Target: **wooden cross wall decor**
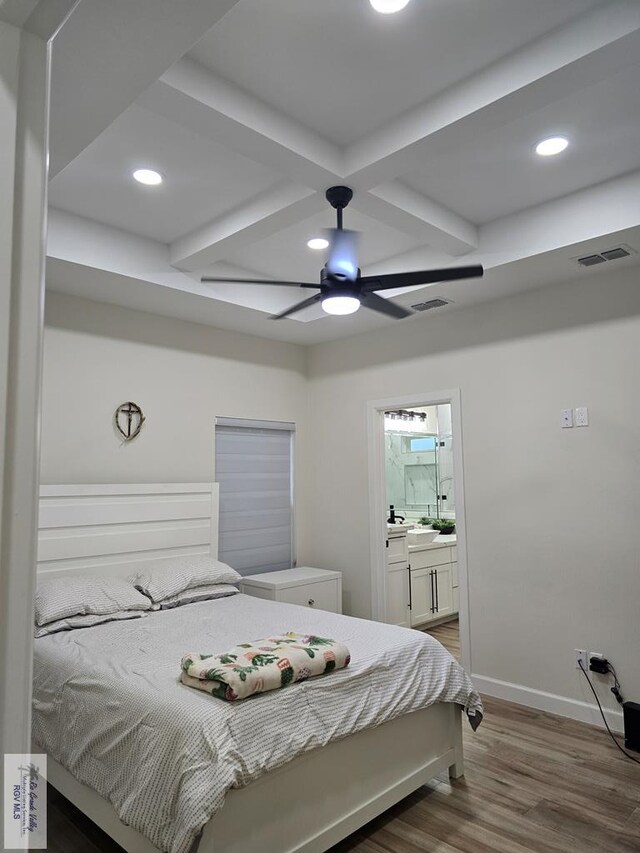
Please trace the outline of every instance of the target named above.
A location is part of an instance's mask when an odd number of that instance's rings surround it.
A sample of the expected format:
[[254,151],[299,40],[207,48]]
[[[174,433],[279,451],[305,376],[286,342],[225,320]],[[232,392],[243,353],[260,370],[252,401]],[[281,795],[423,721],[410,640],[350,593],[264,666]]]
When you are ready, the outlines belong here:
[[145,420],[145,418],[141,408],[135,403],[129,401],[120,405],[115,411],[114,420],[115,427],[122,436],[124,441],[128,442],[137,437]]

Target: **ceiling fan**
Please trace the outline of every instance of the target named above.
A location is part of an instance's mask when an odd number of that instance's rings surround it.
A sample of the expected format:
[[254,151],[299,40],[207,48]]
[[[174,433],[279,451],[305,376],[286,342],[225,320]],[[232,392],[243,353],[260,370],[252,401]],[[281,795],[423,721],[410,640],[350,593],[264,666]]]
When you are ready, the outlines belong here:
[[327,201],[337,211],[337,228],[329,230],[328,258],[320,274],[320,284],[303,282],[257,279],[202,277],[201,282],[227,282],[278,285],[316,289],[320,292],[292,306],[279,314],[271,315],[271,319],[282,319],[319,302],[326,313],[343,315],[355,312],[361,305],[385,315],[400,319],[412,315],[412,311],[377,295],[378,291],[482,276],[484,268],[480,265],[368,276],[362,276],[357,261],[358,232],[343,229],[343,211],[352,199],[353,193],[349,187],[335,186],[326,190]]

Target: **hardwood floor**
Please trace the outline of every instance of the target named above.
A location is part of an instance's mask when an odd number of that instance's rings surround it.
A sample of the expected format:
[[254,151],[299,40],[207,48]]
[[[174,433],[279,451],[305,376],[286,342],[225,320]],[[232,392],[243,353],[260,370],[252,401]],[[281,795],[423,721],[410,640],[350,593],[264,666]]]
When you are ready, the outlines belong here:
[[424,632],[434,636],[459,662],[461,657],[460,650],[459,621],[456,619],[426,630]]
[[[476,733],[464,725],[465,778],[451,782],[443,777],[435,779],[332,849],[332,853],[640,853],[640,767],[622,756],[601,729],[499,700],[485,698],[485,720]],[[49,800],[49,852],[56,853],[118,853],[122,850],[61,796],[51,792]],[[449,623],[430,630],[454,655],[459,654],[456,623]]]

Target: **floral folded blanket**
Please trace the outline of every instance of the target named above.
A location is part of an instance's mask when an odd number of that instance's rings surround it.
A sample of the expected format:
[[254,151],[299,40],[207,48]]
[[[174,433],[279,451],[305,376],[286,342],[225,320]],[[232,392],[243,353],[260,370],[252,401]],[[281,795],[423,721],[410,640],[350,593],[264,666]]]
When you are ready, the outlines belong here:
[[226,653],[217,655],[189,654],[182,658],[180,680],[187,686],[202,690],[226,701],[237,701],[255,694],[269,691],[322,674],[346,667],[350,660],[349,650],[342,644],[331,639],[310,635],[288,632],[281,635],[238,645]]

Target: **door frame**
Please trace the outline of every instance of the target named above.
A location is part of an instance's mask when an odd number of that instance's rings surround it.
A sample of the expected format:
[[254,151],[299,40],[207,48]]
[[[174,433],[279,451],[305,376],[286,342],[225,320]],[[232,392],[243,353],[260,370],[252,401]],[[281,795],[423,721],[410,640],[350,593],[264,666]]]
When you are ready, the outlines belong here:
[[471,672],[470,616],[466,535],[461,408],[461,394],[459,388],[441,391],[431,391],[367,402],[369,492],[369,514],[371,569],[371,596],[372,618],[378,621],[386,622],[386,538],[383,520],[387,512],[384,432],[384,412],[391,409],[450,404],[452,417],[453,457],[459,589],[459,610],[460,640],[462,664],[467,672]]

